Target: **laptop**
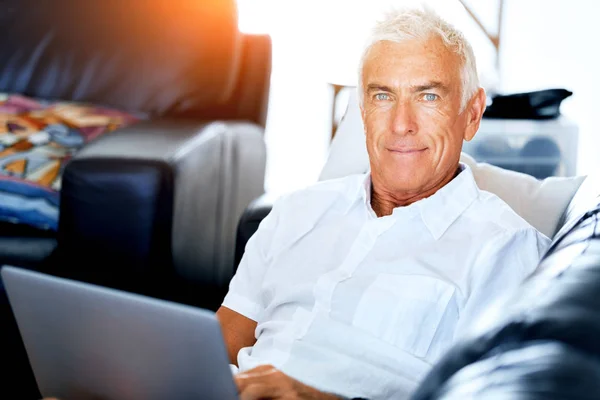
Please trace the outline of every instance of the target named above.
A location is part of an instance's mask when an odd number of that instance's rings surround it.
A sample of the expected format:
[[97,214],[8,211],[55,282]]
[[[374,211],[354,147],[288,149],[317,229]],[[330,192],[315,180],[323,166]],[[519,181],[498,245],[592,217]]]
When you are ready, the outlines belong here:
[[62,400],[79,399],[126,399],[130,400],[173,399],[231,400],[238,398],[219,324],[214,313],[197,308],[12,267],[6,266],[0,272],[41,394],[45,397],[56,397]]

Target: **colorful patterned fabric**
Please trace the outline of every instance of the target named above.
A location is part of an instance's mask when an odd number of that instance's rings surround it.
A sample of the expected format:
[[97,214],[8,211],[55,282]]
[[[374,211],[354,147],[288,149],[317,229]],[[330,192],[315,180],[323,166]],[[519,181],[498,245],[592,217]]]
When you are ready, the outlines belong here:
[[117,110],[75,103],[57,102],[48,102],[17,95],[0,94],[0,220],[34,226],[39,228],[56,230],[58,221],[59,192],[61,185],[61,177],[65,166],[75,153],[87,143],[101,135],[123,126],[136,122],[138,117]]

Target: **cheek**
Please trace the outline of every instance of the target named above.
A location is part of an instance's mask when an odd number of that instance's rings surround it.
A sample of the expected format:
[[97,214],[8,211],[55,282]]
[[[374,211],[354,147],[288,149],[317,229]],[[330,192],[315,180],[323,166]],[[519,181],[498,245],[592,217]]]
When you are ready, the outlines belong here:
[[455,129],[455,121],[445,114],[437,110],[430,110],[431,111],[422,114],[419,122],[420,132],[426,133],[430,142],[436,147],[436,151],[440,151],[448,147],[453,148],[457,147],[457,143],[462,143],[462,134]]
[[365,126],[367,138],[367,145],[373,147],[377,147],[378,143],[384,138],[389,130],[390,123],[389,120],[389,113],[384,110],[379,109],[372,111],[366,115],[364,123],[365,123]]

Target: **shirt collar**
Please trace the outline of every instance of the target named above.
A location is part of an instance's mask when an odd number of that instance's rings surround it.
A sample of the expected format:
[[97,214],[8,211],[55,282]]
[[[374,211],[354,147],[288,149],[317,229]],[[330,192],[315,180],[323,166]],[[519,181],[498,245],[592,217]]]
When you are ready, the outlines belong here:
[[[423,222],[432,235],[436,240],[440,238],[450,226],[470,205],[480,194],[471,170],[469,166],[459,162],[460,173],[456,177],[430,197],[418,201],[406,207],[399,207],[394,210],[393,215],[402,214],[411,214],[417,210],[420,214]],[[354,201],[350,202],[347,211],[360,199],[361,203],[365,205],[370,212],[373,212],[371,206],[371,175],[369,170],[363,177],[353,197]]]
[[439,190],[433,195],[415,203],[419,205],[421,217],[424,223],[432,235],[436,240],[440,238],[452,224],[471,204],[479,195],[479,189],[477,186],[471,170],[467,165],[460,163],[458,167],[462,170],[455,178]]
[[[353,186],[353,189],[346,193],[349,200],[344,212],[347,213],[359,202],[365,205],[368,210],[372,212],[371,203],[370,205],[371,197],[371,172],[369,168],[365,173],[360,175],[360,178],[357,186]],[[373,215],[376,216],[373,211]]]
[[360,185],[359,189],[360,197],[361,201],[367,205],[370,206],[371,200],[371,182],[372,184],[370,169],[366,174]]

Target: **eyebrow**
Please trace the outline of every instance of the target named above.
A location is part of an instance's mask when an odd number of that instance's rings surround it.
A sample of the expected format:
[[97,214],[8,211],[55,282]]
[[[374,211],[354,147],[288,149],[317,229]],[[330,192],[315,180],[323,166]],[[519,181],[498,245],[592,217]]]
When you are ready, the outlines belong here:
[[[410,87],[411,92],[416,93],[434,89],[439,89],[444,92],[448,92],[448,87],[441,82],[437,81],[431,81],[433,82],[428,82],[421,85],[414,85]],[[390,92],[394,92],[394,90],[388,86],[375,83],[367,85],[367,92],[378,91]]]
[[443,83],[442,83],[438,81],[434,81],[421,85],[419,85],[411,86],[411,91],[417,93],[433,89],[439,89],[447,93],[448,89]]
[[380,91],[389,92],[393,92],[393,91],[390,87],[383,85],[378,84],[374,83],[376,84],[369,84],[367,87],[367,91],[370,92],[375,90]]

